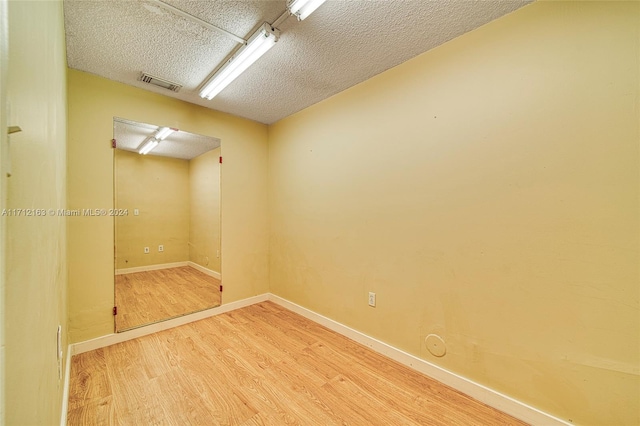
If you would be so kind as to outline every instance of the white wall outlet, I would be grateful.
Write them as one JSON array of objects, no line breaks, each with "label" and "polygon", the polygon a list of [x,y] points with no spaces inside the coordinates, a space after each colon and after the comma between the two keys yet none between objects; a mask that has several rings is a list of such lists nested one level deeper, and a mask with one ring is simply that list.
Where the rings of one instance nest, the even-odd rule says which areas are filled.
[{"label": "white wall outlet", "polygon": [[159,245],[158,248],[158,252],[162,252],[164,251],[164,247],[163,245]]},{"label": "white wall outlet", "polygon": [[145,254],[149,254],[150,252],[150,251],[149,247],[144,247],[144,252]]},{"label": "white wall outlet", "polygon": [[376,306],[376,293],[372,292],[369,292],[368,295],[368,305],[374,307]]},{"label": "white wall outlet", "polygon": [[134,216],[138,216],[139,214],[139,209],[135,208],[137,209],[134,209]]}]

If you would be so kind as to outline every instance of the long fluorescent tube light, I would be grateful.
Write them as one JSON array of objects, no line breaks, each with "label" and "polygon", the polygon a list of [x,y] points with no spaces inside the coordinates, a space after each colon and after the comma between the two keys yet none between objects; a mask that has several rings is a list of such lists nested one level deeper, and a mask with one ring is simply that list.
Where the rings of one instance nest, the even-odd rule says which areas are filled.
[{"label": "long fluorescent tube light", "polygon": [[158,146],[159,142],[159,141],[153,138],[150,138],[145,144],[144,142],[139,152],[139,154],[145,155],[147,154],[156,147]]},{"label": "long fluorescent tube light", "polygon": [[165,139],[172,133],[177,130],[172,128],[166,127],[162,127],[156,132],[155,137],[158,141],[161,141]]},{"label": "long fluorescent tube light", "polygon": [[245,45],[224,65],[209,79],[200,92],[200,96],[210,100],[222,91],[228,85],[276,43],[279,37],[279,31],[273,28],[265,22],[249,39]]},{"label": "long fluorescent tube light", "polygon": [[303,20],[316,10],[317,8],[325,2],[325,0],[293,0],[288,7],[291,14],[296,15],[299,21]]}]

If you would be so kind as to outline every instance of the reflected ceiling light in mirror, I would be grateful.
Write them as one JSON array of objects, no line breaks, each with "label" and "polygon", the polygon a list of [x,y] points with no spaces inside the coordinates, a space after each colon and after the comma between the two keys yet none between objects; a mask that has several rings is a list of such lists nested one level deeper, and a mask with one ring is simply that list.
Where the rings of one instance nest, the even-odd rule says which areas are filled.
[{"label": "reflected ceiling light in mirror", "polygon": [[144,140],[139,149],[139,154],[145,155],[157,147],[162,140],[166,139],[169,135],[178,130],[173,128],[165,127],[161,127],[155,132],[154,136],[150,136]]},{"label": "reflected ceiling light in mirror", "polygon": [[279,35],[279,31],[271,27],[268,23],[264,23],[248,40],[229,61],[228,61],[207,81],[200,92],[200,96],[210,100],[218,94],[228,85],[267,51],[277,42]]},{"label": "reflected ceiling light in mirror", "polygon": [[291,14],[296,16],[300,21],[303,20],[316,10],[317,8],[325,2],[325,0],[294,0],[289,4],[288,8]]},{"label": "reflected ceiling light in mirror", "polygon": [[177,129],[166,127],[161,127],[163,128],[159,128],[155,135],[155,139],[159,141],[161,141],[167,138],[173,132],[179,130]]},{"label": "reflected ceiling light in mirror", "polygon": [[150,137],[145,140],[141,145],[141,147],[138,152],[143,155],[147,154],[156,147],[158,146],[159,142],[159,141],[152,137]]}]

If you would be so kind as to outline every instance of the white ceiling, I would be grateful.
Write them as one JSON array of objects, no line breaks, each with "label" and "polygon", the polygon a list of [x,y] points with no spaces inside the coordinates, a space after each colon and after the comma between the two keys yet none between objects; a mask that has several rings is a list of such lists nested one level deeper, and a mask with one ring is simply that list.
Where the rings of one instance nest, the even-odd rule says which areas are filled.
[{"label": "white ceiling", "polygon": [[[203,154],[220,146],[220,140],[216,138],[186,132],[178,129],[172,133],[147,155],[153,155],[190,160]],[[116,117],[114,120],[114,138],[116,139],[117,149],[122,149],[127,151],[138,152],[141,145],[149,136],[153,136],[163,126],[158,126],[149,124],[136,122]]]},{"label": "white ceiling", "polygon": [[[303,109],[531,2],[533,0],[329,0],[302,22],[290,17],[278,26],[282,36],[275,46],[211,101],[198,96],[199,87],[236,47],[237,43],[216,31],[209,29],[145,0],[64,0],[67,55],[69,67],[200,105],[269,124]],[[286,9],[286,1],[166,0],[168,4],[243,38],[247,38],[261,22],[273,23]],[[184,87],[177,93],[138,81],[141,71],[178,83]]]}]

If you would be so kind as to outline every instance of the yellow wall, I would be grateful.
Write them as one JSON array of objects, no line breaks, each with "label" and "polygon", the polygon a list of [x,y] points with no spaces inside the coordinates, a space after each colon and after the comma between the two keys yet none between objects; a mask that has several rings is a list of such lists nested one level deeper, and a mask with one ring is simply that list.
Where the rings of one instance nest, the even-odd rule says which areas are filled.
[{"label": "yellow wall", "polygon": [[[9,153],[8,134],[3,130],[8,127],[7,121],[8,117],[3,109],[6,104],[7,98],[7,90],[8,70],[7,61],[9,48],[8,41],[8,13],[7,2],[0,0],[0,209],[6,209],[6,204],[7,182],[5,165]],[[6,216],[0,216],[0,424],[5,424],[5,398],[4,394],[5,388],[5,302],[6,279],[4,271],[6,270]]]},{"label": "yellow wall", "polygon": [[222,148],[218,148],[192,159],[189,163],[190,187],[190,232],[189,260],[215,272],[220,272],[220,259],[218,255],[220,248],[220,166],[219,159]]},{"label": "yellow wall", "polygon": [[[443,367],[577,424],[639,424],[639,413],[639,202],[639,2],[559,2],[532,4],[269,127],[270,291]],[[430,333],[438,333],[447,343],[447,354],[439,359],[428,353],[423,340]],[[368,291],[377,292],[377,308],[367,307]]]},{"label": "yellow wall", "polygon": [[[97,208],[108,208],[113,205],[113,151],[110,144],[114,116],[140,122],[174,127],[185,131],[219,138],[222,142],[224,162],[221,179],[222,209],[222,268],[224,272],[224,287],[223,302],[228,303],[268,291],[268,239],[266,174],[267,170],[267,129],[265,125],[229,115],[74,70],[68,69],[68,95],[69,109],[67,161],[68,165],[68,209]],[[114,260],[113,248],[114,222],[111,217],[71,217],[68,222],[69,324],[70,341],[77,342],[112,333],[114,328],[111,312],[114,299],[114,286],[113,282]]]},{"label": "yellow wall", "polygon": [[[63,346],[66,359],[66,234],[65,217],[47,213],[49,209],[65,208],[66,83],[66,69],[62,2],[8,2],[9,43],[8,48],[8,99],[10,111],[7,124],[21,126],[22,132],[10,136],[11,177],[7,179],[6,205],[10,209],[45,209],[47,216],[6,216],[6,245],[4,277],[6,286],[5,326],[6,348],[4,389],[6,409],[3,425],[52,425],[60,422],[62,398],[62,383],[58,371],[56,336],[58,324],[63,326]],[[3,186],[6,178],[7,164],[3,159],[2,174]],[[6,113],[5,105],[1,105],[2,114]]]},{"label": "yellow wall", "polygon": [[[116,251],[116,269],[121,269],[178,262],[185,262],[189,260],[190,208],[190,161],[181,159],[152,155],[141,155],[135,152],[116,149],[114,153],[115,193],[116,191],[115,206],[120,210],[126,210],[127,214],[115,217]],[[149,253],[144,254],[144,247],[149,247]],[[164,251],[159,253],[159,245],[163,245]],[[139,215],[134,215],[134,209],[138,209]]]}]

